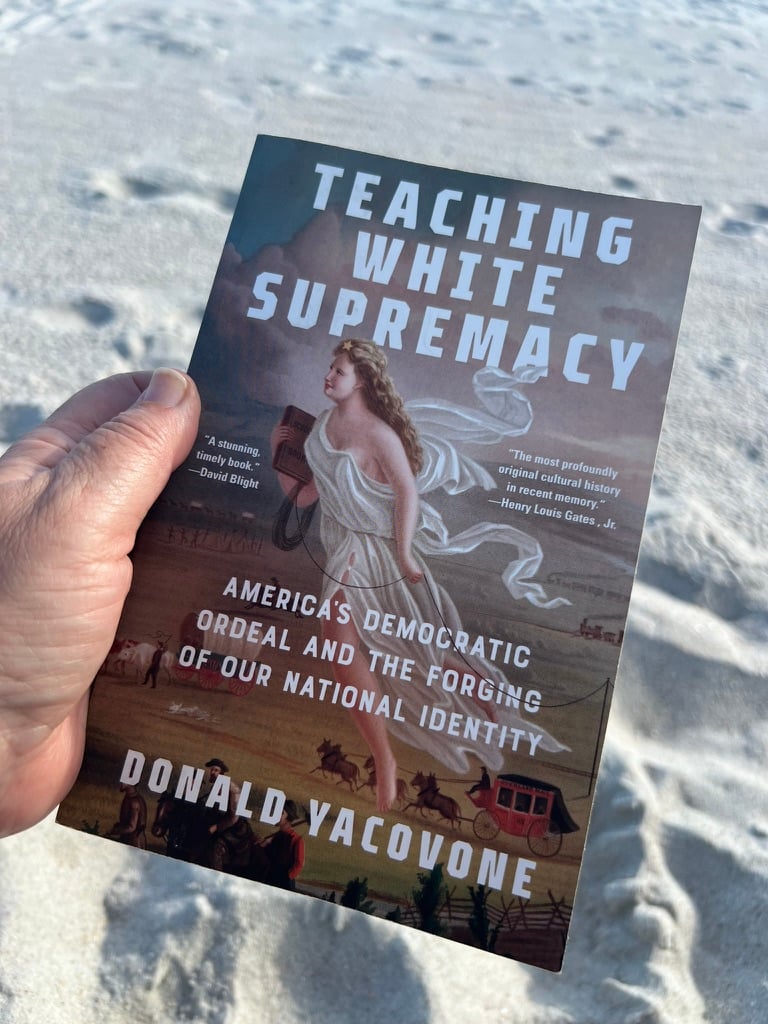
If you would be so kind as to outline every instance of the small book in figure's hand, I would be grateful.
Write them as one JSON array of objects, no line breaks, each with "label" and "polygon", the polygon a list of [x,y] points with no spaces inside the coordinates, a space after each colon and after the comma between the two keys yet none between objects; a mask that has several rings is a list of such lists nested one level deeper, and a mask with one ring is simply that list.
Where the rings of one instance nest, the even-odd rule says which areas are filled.
[{"label": "small book in figure's hand", "polygon": [[312,477],[312,473],[304,453],[304,444],[313,426],[315,417],[296,406],[287,405],[279,426],[290,428],[294,434],[292,438],[281,441],[276,447],[273,456],[272,467],[277,471],[285,474],[304,484],[310,483]]}]

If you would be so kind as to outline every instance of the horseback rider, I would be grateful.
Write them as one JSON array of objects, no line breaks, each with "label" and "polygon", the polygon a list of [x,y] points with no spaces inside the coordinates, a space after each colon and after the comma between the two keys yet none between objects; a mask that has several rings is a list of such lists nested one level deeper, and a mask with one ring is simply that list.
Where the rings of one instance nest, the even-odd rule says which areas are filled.
[{"label": "horseback rider", "polygon": [[[209,866],[217,870],[227,870],[232,866],[247,861],[253,842],[253,832],[247,820],[237,813],[240,796],[240,788],[229,779],[226,811],[213,807],[206,807],[206,819],[209,834],[213,839],[209,855]],[[209,796],[219,777],[228,773],[229,767],[219,758],[213,758],[204,765],[209,771],[207,783]]]}]

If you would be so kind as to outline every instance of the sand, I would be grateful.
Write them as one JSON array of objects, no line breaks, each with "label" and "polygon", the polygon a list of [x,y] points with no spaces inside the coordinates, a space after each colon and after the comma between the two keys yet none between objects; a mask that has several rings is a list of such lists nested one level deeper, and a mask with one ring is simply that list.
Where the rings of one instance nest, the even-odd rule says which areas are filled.
[{"label": "sand", "polygon": [[763,1024],[768,1010],[768,812],[766,694],[768,600],[764,514],[766,486],[764,325],[768,204],[765,193],[768,7],[758,2],[550,0],[547,4],[493,0],[263,2],[187,0],[164,5],[118,0],[8,0],[0,12],[2,267],[0,282],[0,445],[6,445],[89,379],[134,367],[186,366],[255,133],[282,134],[535,181],[703,206],[703,215],[612,717],[564,971],[557,976],[316,903],[126,850],[47,823],[0,843],[0,1019],[8,1024],[185,1021],[238,1024],[266,1021],[490,1021],[547,1024]]}]

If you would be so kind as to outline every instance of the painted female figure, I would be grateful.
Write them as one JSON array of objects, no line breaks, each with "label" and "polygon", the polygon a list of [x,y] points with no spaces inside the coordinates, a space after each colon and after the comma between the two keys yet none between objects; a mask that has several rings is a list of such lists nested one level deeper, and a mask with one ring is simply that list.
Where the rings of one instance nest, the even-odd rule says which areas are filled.
[{"label": "painted female figure", "polygon": [[[479,700],[476,693],[447,692],[440,688],[426,689],[432,665],[484,678],[496,686],[506,681],[499,667],[477,657],[471,663],[436,638],[455,635],[462,628],[458,613],[448,593],[433,579],[423,555],[466,552],[489,540],[516,544],[519,551],[533,539],[511,527],[481,523],[450,539],[437,511],[420,498],[420,494],[439,485],[453,494],[481,482],[471,469],[443,471],[447,460],[433,444],[427,460],[414,424],[387,371],[386,355],[374,342],[353,339],[337,345],[323,388],[333,407],[320,414],[305,444],[305,454],[314,475],[295,500],[300,507],[319,499],[321,514],[321,539],[326,554],[324,598],[331,598],[333,608],[348,607],[349,613],[323,621],[323,639],[349,644],[356,651],[349,665],[334,664],[335,681],[380,695],[389,694],[402,699],[404,722],[352,708],[350,712],[375,761],[378,810],[388,811],[396,797],[397,766],[390,742],[390,732],[457,771],[467,771],[470,751],[496,769],[503,763],[503,752],[472,739],[448,737],[425,730],[417,721],[425,702],[466,716],[482,714],[494,722],[496,708]],[[419,642],[398,637],[394,628],[381,628],[385,616],[392,622],[435,623],[434,638]],[[407,657],[412,663],[407,672],[379,673],[384,658],[401,667]],[[564,748],[539,729],[542,748],[552,750]],[[532,568],[530,550],[522,557],[527,567],[510,570],[512,577]],[[538,591],[538,585],[505,580],[511,593],[514,585]],[[504,720],[522,724],[524,719],[513,713]],[[444,418],[449,407],[439,403],[438,418]],[[470,460],[465,460],[480,473],[485,472]]]}]

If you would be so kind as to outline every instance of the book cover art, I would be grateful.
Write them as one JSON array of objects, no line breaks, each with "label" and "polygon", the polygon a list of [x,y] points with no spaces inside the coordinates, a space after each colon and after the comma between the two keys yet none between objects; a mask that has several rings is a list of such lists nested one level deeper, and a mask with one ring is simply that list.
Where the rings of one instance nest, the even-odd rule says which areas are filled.
[{"label": "book cover art", "polygon": [[150,513],[136,542],[134,583],[112,649],[93,686],[83,772],[59,812],[60,823],[142,848],[339,904],[551,970],[561,968],[616,672],[699,214],[694,208],[496,178],[283,138],[257,139],[189,368],[204,401],[198,442]]}]

